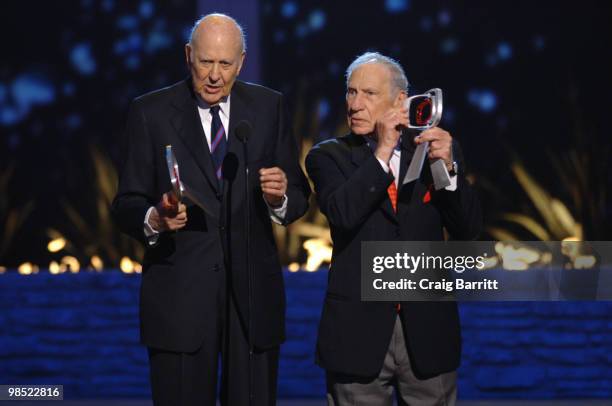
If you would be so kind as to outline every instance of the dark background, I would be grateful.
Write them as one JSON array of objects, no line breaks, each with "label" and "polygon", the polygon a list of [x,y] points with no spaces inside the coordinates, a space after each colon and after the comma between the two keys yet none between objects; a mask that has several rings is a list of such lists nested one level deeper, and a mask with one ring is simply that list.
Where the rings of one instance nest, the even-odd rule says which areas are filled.
[{"label": "dark background", "polygon": [[[344,70],[355,56],[367,50],[377,50],[398,59],[406,69],[413,93],[437,86],[444,90],[445,110],[441,125],[460,141],[467,157],[468,169],[485,205],[487,230],[502,229],[519,239],[538,239],[524,227],[503,220],[503,212],[523,213],[547,228],[546,220],[512,173],[511,165],[519,161],[548,194],[562,202],[583,229],[583,239],[609,239],[612,233],[608,152],[611,144],[607,122],[610,86],[610,14],[605,1],[557,2],[470,2],[390,0],[365,2],[276,0],[259,2],[260,22],[259,44],[250,44],[249,52],[259,52],[261,64],[258,82],[285,92],[293,116],[296,137],[309,143],[344,134]],[[194,0],[149,1],[69,0],[58,2],[32,1],[9,1],[1,3],[0,122],[0,265],[13,267],[27,260],[44,266],[52,257],[45,248],[54,231],[66,237],[75,256],[83,259],[97,251],[107,263],[115,265],[120,254],[135,256],[141,251],[110,227],[103,207],[116,182],[112,169],[118,162],[122,128],[130,99],[145,92],[177,82],[187,75],[182,49],[191,25],[203,7]],[[92,148],[107,165],[102,173],[96,169]],[[572,233],[550,233],[550,239],[568,238]],[[209,8],[222,7],[224,3],[202,2]],[[485,232],[482,238],[497,238],[499,234]]]}]

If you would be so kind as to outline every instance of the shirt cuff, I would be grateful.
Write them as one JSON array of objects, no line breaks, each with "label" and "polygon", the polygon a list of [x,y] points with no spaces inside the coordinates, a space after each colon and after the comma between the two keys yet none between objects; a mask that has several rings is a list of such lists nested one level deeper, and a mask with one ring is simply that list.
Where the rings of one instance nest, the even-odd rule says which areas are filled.
[{"label": "shirt cuff", "polygon": [[283,197],[283,201],[280,207],[275,208],[269,205],[266,199],[264,197],[264,202],[266,203],[271,220],[277,224],[282,225],[285,218],[287,212],[288,200],[286,193]]},{"label": "shirt cuff", "polygon": [[149,245],[154,245],[156,244],[159,237],[159,231],[157,231],[151,226],[149,222],[149,218],[151,213],[154,208],[152,205],[148,210],[145,216],[144,223],[144,234],[146,238]]},{"label": "shirt cuff", "polygon": [[457,175],[453,175],[455,176],[450,176],[450,185],[446,186],[445,189],[445,190],[450,191],[455,191],[457,188]]}]

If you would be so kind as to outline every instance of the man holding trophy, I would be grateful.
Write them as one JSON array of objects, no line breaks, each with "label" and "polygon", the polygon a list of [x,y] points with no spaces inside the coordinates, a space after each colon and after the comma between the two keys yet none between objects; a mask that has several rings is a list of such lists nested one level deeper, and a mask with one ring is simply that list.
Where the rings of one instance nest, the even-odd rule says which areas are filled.
[{"label": "man holding trophy", "polygon": [[122,230],[145,244],[140,301],[141,341],[148,347],[154,405],[215,405],[219,357],[222,365],[220,401],[227,405],[275,405],[279,348],[285,337],[285,296],[283,278],[272,231],[271,221],[286,225],[303,215],[307,209],[310,188],[298,162],[298,151],[284,107],[282,95],[270,89],[236,80],[245,58],[246,46],[243,30],[229,15],[211,14],[197,21],[184,52],[191,76],[186,80],[135,99],[130,108],[125,135],[126,145],[118,192],[113,204],[113,216]]},{"label": "man holding trophy", "polygon": [[[444,238],[443,227],[455,239],[475,239],[482,223],[478,198],[465,178],[462,152],[450,133],[436,126],[441,114],[441,91],[434,90],[416,100],[408,97],[408,83],[402,67],[395,60],[371,51],[356,58],[347,69],[347,118],[351,134],[317,144],[308,154],[306,168],[314,184],[320,208],[330,224],[334,250],[318,338],[317,361],[326,371],[328,401],[330,405],[370,404],[375,405],[391,404],[394,386],[401,405],[453,405],[456,398],[456,370],[459,365],[461,346],[457,305],[453,302],[362,302],[360,279],[361,241],[438,241]],[[430,165],[422,164],[429,157]]]}]

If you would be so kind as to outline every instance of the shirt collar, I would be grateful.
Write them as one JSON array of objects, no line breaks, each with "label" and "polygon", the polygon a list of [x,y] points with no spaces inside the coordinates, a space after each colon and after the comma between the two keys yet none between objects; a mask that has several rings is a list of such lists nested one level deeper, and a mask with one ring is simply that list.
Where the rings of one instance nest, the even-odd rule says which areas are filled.
[{"label": "shirt collar", "polygon": [[[230,100],[231,94],[227,96],[226,96],[221,99],[217,105],[219,105],[221,113],[228,117],[229,117]],[[198,107],[205,110],[209,110],[211,106],[206,102],[198,95],[197,96],[197,101]]]}]

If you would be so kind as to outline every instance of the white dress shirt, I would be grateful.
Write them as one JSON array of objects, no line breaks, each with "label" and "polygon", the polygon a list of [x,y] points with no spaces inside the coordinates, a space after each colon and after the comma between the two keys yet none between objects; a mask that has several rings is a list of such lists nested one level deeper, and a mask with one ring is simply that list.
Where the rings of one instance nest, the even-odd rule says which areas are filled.
[{"label": "white dress shirt", "polygon": [[[395,148],[389,162],[389,165],[382,160],[376,157],[381,165],[385,172],[389,173],[389,169],[390,170],[395,179],[395,183],[398,190],[400,189],[400,184],[399,173],[401,158],[401,149]],[[457,175],[453,175],[455,176],[450,176],[450,185],[445,187],[445,190],[451,191],[455,191],[457,188]]]},{"label": "white dress shirt", "polygon": [[[205,134],[209,149],[209,152],[211,149],[211,134],[212,116],[210,112],[210,105],[209,105],[198,97],[198,110],[200,118]],[[226,141],[227,140],[229,124],[230,100],[231,95],[221,99],[218,105],[220,108],[219,113],[222,124],[225,130]]]}]

